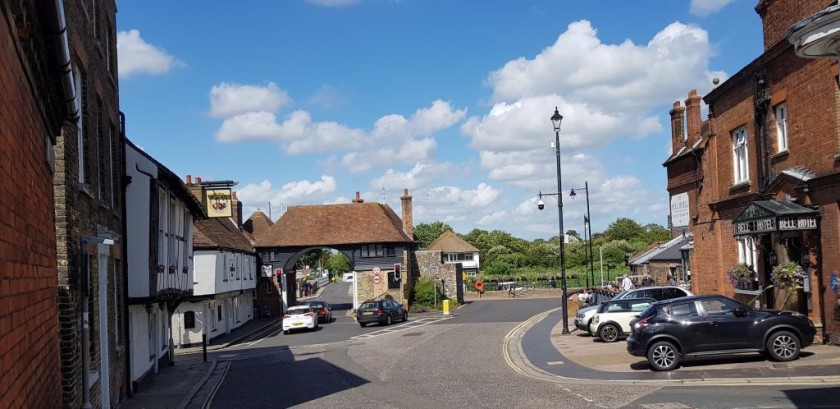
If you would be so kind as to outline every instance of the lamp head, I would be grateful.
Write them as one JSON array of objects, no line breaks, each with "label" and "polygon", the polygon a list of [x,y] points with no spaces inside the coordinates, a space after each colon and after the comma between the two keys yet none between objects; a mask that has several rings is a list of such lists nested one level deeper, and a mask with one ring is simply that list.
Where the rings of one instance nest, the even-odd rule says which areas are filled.
[{"label": "lamp head", "polygon": [[544,208],[544,203],[542,199],[539,199],[537,203],[537,206],[539,210],[543,210]]},{"label": "lamp head", "polygon": [[555,111],[551,118],[550,118],[552,122],[554,129],[554,130],[559,132],[563,116],[559,114],[557,107],[555,107]]},{"label": "lamp head", "polygon": [[575,189],[571,189],[569,195],[571,198],[575,198],[576,194]]}]

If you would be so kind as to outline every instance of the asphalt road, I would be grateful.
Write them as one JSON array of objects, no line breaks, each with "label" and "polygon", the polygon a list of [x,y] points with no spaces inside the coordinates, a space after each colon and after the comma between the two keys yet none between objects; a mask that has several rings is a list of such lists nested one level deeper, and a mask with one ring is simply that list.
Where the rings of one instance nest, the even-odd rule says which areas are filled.
[{"label": "asphalt road", "polygon": [[[605,384],[598,382],[544,382],[521,375],[513,369],[503,353],[504,339],[514,327],[536,314],[559,306],[559,300],[549,298],[476,301],[458,310],[448,320],[440,316],[411,316],[409,323],[361,328],[341,311],[335,311],[336,322],[322,325],[320,331],[282,335],[282,331],[270,331],[257,338],[215,353],[215,358],[230,363],[224,379],[212,400],[210,408],[281,408],[285,407],[318,408],[513,408],[680,408],[747,408],[840,407],[838,388],[720,387],[667,387],[645,384]],[[330,284],[320,298],[340,306],[347,295],[348,284]]]}]

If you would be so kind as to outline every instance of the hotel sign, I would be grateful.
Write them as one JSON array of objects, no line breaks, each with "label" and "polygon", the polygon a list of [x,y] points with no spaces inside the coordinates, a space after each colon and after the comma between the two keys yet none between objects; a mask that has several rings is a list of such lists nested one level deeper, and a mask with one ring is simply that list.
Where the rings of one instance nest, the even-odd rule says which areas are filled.
[{"label": "hotel sign", "polygon": [[772,217],[736,222],[733,226],[734,236],[766,233],[780,231],[816,230],[818,227],[817,217],[813,215],[803,216],[788,216]]},{"label": "hotel sign", "polygon": [[207,205],[206,210],[208,217],[212,218],[223,217],[232,217],[231,194],[231,189],[208,189],[206,192],[206,203]]}]

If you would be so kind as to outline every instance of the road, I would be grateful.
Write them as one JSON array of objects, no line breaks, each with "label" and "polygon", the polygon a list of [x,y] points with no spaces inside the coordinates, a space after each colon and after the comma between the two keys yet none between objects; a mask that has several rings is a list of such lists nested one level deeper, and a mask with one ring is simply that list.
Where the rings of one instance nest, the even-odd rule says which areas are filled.
[{"label": "road", "polygon": [[[255,339],[215,353],[215,358],[229,364],[222,383],[212,399],[212,408],[279,408],[283,407],[318,408],[451,408],[455,407],[510,408],[660,408],[766,407],[771,408],[814,407],[840,407],[840,401],[829,401],[840,395],[837,388],[740,387],[736,388],[669,387],[653,384],[607,384],[600,382],[544,382],[520,375],[502,353],[505,338],[514,327],[536,314],[559,306],[558,299],[483,300],[456,310],[448,320],[441,316],[411,317],[409,322],[385,327],[372,326],[361,328],[341,310],[335,311],[336,321],[322,325],[320,331],[282,335],[282,331],[270,331]],[[347,284],[330,284],[320,298],[340,306],[347,304]]]}]

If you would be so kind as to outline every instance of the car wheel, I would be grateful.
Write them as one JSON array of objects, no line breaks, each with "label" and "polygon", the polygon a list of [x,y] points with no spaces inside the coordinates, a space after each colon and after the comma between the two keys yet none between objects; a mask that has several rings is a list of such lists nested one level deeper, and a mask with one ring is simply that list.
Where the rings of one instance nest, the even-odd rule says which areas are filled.
[{"label": "car wheel", "polygon": [[367,323],[359,323],[360,327],[364,327],[363,328],[367,326]]},{"label": "car wheel", "polygon": [[602,342],[609,343],[614,342],[618,340],[620,334],[620,330],[616,325],[612,324],[604,324],[598,331],[598,336]]},{"label": "car wheel", "polygon": [[653,344],[648,350],[647,357],[652,369],[656,371],[668,371],[676,368],[679,363],[680,355],[674,344],[668,341],[661,341]]},{"label": "car wheel", "polygon": [[403,314],[402,318],[402,322],[406,322],[407,320],[407,311],[404,311]]},{"label": "car wheel", "polygon": [[782,362],[794,360],[799,356],[800,350],[800,344],[798,338],[792,333],[788,331],[780,331],[772,334],[769,338],[766,346],[767,352],[771,358],[776,361]]},{"label": "car wheel", "polygon": [[284,335],[288,335],[289,333],[289,331],[288,330],[284,330],[283,333]]},{"label": "car wheel", "polygon": [[386,320],[385,324],[386,326],[390,326],[392,323],[392,318],[390,314],[386,316]]}]

